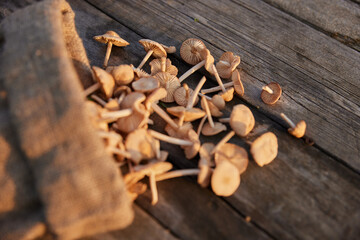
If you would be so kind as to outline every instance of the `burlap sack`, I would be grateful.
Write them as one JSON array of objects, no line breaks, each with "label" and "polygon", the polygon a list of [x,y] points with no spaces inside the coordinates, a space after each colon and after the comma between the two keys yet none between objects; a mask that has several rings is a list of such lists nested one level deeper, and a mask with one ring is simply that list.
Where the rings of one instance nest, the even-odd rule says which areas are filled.
[{"label": "burlap sack", "polygon": [[88,87],[92,81],[89,65],[82,43],[76,32],[74,24],[74,14],[69,5],[63,0],[46,0],[17,11],[3,21],[0,27],[0,60],[0,234],[0,239],[31,239],[41,236],[48,230],[59,239],[72,239],[125,227],[133,220],[133,213],[120,174],[111,157],[105,152],[103,143],[94,130],[85,111],[81,82]]}]

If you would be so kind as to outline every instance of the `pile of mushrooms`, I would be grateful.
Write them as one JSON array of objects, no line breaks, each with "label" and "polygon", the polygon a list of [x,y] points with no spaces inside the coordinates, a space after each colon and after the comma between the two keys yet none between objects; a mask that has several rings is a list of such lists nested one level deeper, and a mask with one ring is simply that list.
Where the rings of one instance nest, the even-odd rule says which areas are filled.
[{"label": "pile of mushrooms", "polygon": [[[91,121],[98,132],[99,137],[103,139],[106,151],[114,157],[114,161],[123,173],[128,194],[134,200],[147,189],[147,185],[142,180],[147,177],[152,194],[152,204],[156,204],[158,199],[156,182],[176,177],[195,175],[200,186],[205,187],[211,186],[214,193],[220,196],[230,196],[237,190],[240,184],[240,175],[244,173],[247,168],[249,160],[247,150],[228,141],[233,137],[245,138],[255,126],[255,119],[250,109],[246,106],[241,104],[234,106],[230,114],[225,112],[225,104],[233,99],[234,92],[240,97],[244,95],[244,88],[237,68],[241,58],[230,52],[225,52],[215,66],[214,58],[201,40],[192,38],[183,42],[179,53],[185,62],[194,66],[181,76],[177,78],[178,70],[166,56],[177,51],[174,46],[167,46],[148,39],[142,39],[138,42],[144,47],[146,55],[137,68],[132,65],[107,66],[112,46],[125,46],[129,44],[112,30],[103,35],[94,37],[98,41],[108,44],[104,65],[104,69],[93,66],[94,85],[84,90],[84,95],[89,99],[86,104],[91,117]],[[255,139],[250,145],[250,153],[257,164],[261,167],[272,162],[276,158],[278,149],[277,138],[273,133],[267,132]],[[198,159],[198,168],[174,170],[172,164],[166,161],[169,153],[160,149],[160,140],[183,148],[186,159]],[[190,74],[203,67],[214,77],[220,86],[210,89],[201,89],[206,81],[206,76],[200,79],[195,89],[191,89],[184,81]],[[281,92],[276,84],[271,84],[264,88],[261,98],[273,104],[280,98]],[[150,129],[153,122],[149,117],[155,113],[167,123],[163,133]],[[232,129],[216,144],[200,141],[200,136],[213,136],[225,131]],[[289,132],[297,137],[301,136],[304,127],[290,123],[291,128]],[[145,72],[142,68],[151,57],[155,58],[149,64],[152,73]],[[158,102],[172,103],[172,106],[165,109]],[[224,84],[222,78],[230,78],[230,82]],[[221,91],[211,96],[205,94],[217,91]],[[198,124],[197,131],[194,130],[193,124]],[[230,118],[223,118],[227,113]]]}]

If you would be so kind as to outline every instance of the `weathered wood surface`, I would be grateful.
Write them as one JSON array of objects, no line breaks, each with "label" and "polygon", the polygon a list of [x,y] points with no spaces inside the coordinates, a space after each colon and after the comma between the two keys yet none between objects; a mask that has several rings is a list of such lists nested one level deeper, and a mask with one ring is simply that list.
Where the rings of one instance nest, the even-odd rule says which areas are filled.
[{"label": "weathered wood surface", "polygon": [[[339,159],[358,171],[360,170],[360,144],[359,140],[360,128],[360,90],[359,85],[360,67],[360,53],[321,33],[262,1],[245,0],[240,2],[210,0],[206,1],[112,1],[88,0],[94,5],[121,23],[127,26],[144,37],[151,38],[180,47],[183,40],[190,37],[197,37],[204,40],[213,55],[217,58],[226,50],[232,51],[242,56],[241,75],[246,92],[244,99],[254,106],[259,106],[260,110],[275,120],[286,126],[284,122],[280,120],[279,113],[284,112],[296,122],[303,118],[308,122],[308,134],[315,139],[318,147]],[[283,96],[275,106],[266,106],[260,99],[261,86],[271,81],[277,81],[283,88]]]},{"label": "weathered wood surface", "polygon": [[309,0],[269,0],[263,0],[266,2],[290,14],[294,17],[305,23],[315,27],[319,30],[327,34],[345,44],[359,51],[360,49],[360,8],[358,4],[350,1],[336,0],[315,0],[317,1]]}]

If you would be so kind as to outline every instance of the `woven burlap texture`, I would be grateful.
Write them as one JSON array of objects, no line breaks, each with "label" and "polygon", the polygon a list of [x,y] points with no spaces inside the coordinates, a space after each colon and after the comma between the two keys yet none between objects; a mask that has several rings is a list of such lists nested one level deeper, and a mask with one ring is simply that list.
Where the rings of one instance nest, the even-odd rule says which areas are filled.
[{"label": "woven burlap texture", "polygon": [[90,68],[81,39],[77,34],[74,23],[74,14],[69,5],[64,0],[47,0],[29,6],[12,14],[1,23],[0,30],[1,45],[0,80],[0,233],[0,239],[32,239],[50,231],[59,239],[72,239],[121,228],[130,224],[133,218],[133,212],[119,171],[90,122],[90,117],[84,107],[85,99],[82,93],[83,85],[88,86],[92,83]]}]

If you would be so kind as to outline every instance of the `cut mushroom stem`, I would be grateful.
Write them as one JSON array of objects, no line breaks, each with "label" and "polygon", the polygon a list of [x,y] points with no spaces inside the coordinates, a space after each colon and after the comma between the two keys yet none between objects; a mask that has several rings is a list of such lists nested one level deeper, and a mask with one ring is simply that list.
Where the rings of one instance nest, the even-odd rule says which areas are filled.
[{"label": "cut mushroom stem", "polygon": [[190,141],[189,141],[172,137],[169,136],[155,131],[153,130],[148,130],[151,136],[162,141],[177,145],[186,146],[191,146],[194,144]]},{"label": "cut mushroom stem", "polygon": [[124,150],[119,149],[114,147],[107,147],[109,148],[105,148],[109,151],[114,154],[123,156],[124,157],[129,159],[131,158],[131,154],[128,152]]},{"label": "cut mushroom stem", "polygon": [[107,102],[102,99],[96,95],[94,94],[93,93],[90,97],[102,106],[104,107],[105,106]]},{"label": "cut mushroom stem", "polygon": [[[223,89],[219,86],[215,86],[217,87],[214,87],[206,89],[202,89],[201,92],[202,94],[203,92],[203,94],[216,92],[221,90]],[[234,83],[233,82],[229,82],[222,85],[226,88],[228,88],[234,86]]]},{"label": "cut mushroom stem", "polygon": [[200,169],[182,169],[180,170],[176,170],[172,171],[159,175],[156,176],[156,181],[160,181],[169,179],[179,177],[188,176],[197,175],[200,173]]},{"label": "cut mushroom stem", "polygon": [[212,65],[212,69],[214,73],[216,79],[223,93],[224,92],[225,94],[226,90],[223,83],[222,82],[222,81],[219,75],[215,66],[216,65]]},{"label": "cut mushroom stem", "polygon": [[280,116],[288,123],[291,128],[295,128],[296,126],[296,124],[283,113],[281,113]]},{"label": "cut mushroom stem", "polygon": [[164,110],[155,103],[152,103],[151,105],[153,110],[165,121],[173,128],[176,129],[178,129],[178,126],[170,117]]},{"label": "cut mushroom stem", "polygon": [[271,88],[267,86],[263,86],[262,88],[263,90],[268,92],[269,94],[273,94],[274,93],[272,89]]},{"label": "cut mushroom stem", "polygon": [[186,109],[190,109],[192,108],[194,104],[198,94],[200,91],[200,90],[204,84],[206,80],[206,77],[202,77],[202,78],[194,90],[187,104]]},{"label": "cut mushroom stem", "polygon": [[208,105],[207,98],[206,100],[205,96],[202,96],[202,100],[204,103],[205,110],[206,112],[207,117],[208,115],[208,120],[211,127],[214,128],[214,124],[211,114],[210,109]]},{"label": "cut mushroom stem", "polygon": [[100,89],[101,85],[100,83],[96,83],[86,89],[84,91],[84,95],[87,96],[99,89]]},{"label": "cut mushroom stem", "polygon": [[213,149],[211,152],[211,156],[212,155],[221,147],[227,142],[235,135],[235,131],[232,131],[230,132],[221,140],[218,143]]},{"label": "cut mushroom stem", "polygon": [[158,193],[156,184],[155,173],[153,172],[151,172],[149,177],[150,187],[152,194],[152,200],[151,204],[154,205],[158,202]]},{"label": "cut mushroom stem", "polygon": [[230,118],[219,118],[219,120],[218,118],[219,122],[224,123],[229,123],[230,122]]},{"label": "cut mushroom stem", "polygon": [[133,113],[132,109],[123,109],[123,110],[107,112],[102,113],[101,116],[103,118],[112,118],[116,119],[129,116]]},{"label": "cut mushroom stem", "polygon": [[207,115],[205,115],[201,120],[198,127],[197,131],[197,135],[200,136],[200,134],[204,125],[205,122],[207,118]]},{"label": "cut mushroom stem", "polygon": [[141,69],[153,53],[153,50],[149,50],[145,56],[142,61],[137,68],[140,69]]},{"label": "cut mushroom stem", "polygon": [[179,79],[180,83],[183,81],[192,74],[196,71],[200,69],[200,68],[204,66],[206,61],[204,60],[202,60],[202,61],[195,65],[183,74]]},{"label": "cut mushroom stem", "polygon": [[104,69],[105,68],[107,67],[110,55],[112,48],[113,43],[109,41],[107,45],[107,49],[103,65]]},{"label": "cut mushroom stem", "polygon": [[212,98],[202,93],[198,93],[199,96],[204,97],[208,100],[212,100],[210,99]]}]

